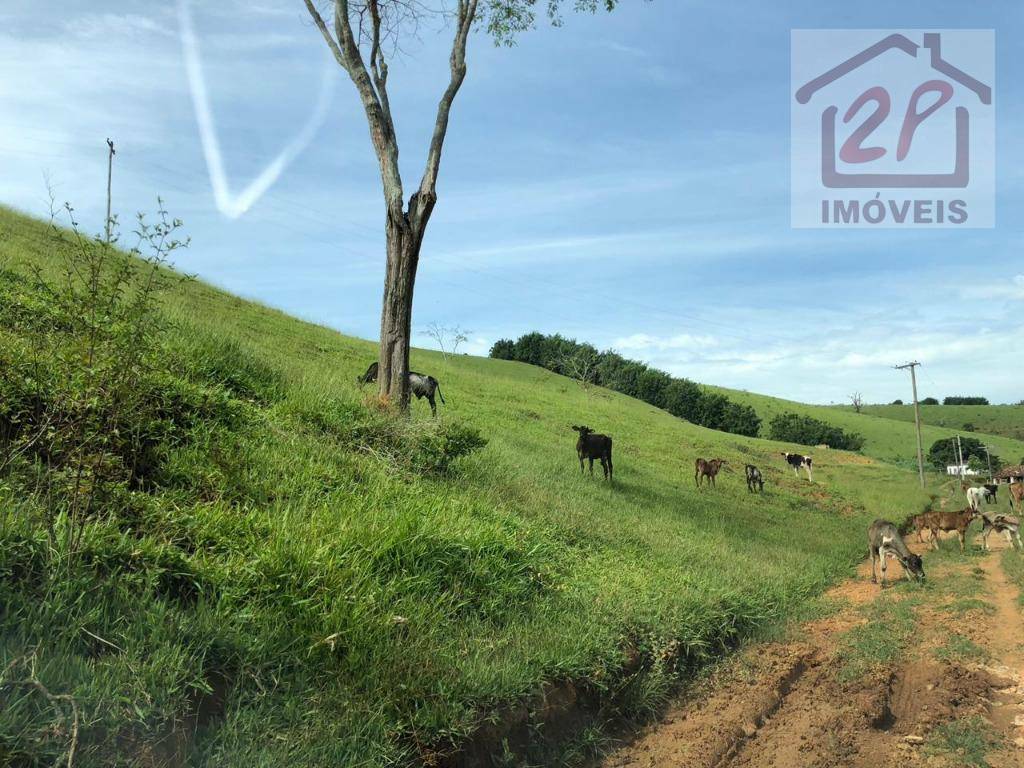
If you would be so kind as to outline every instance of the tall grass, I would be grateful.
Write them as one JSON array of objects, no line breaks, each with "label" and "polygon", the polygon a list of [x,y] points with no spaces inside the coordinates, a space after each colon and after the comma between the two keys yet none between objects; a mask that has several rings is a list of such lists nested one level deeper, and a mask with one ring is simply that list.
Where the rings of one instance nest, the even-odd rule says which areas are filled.
[{"label": "tall grass", "polygon": [[[189,415],[157,443],[158,469],[146,484],[122,488],[82,529],[79,556],[58,574],[51,566],[56,549],[42,524],[49,499],[25,489],[30,472],[0,479],[0,761],[36,766],[65,758],[73,743],[76,765],[134,765],[188,760],[195,765],[398,765],[439,758],[521,703],[538,718],[542,693],[570,685],[606,718],[655,712],[676,682],[765,626],[787,616],[852,569],[865,552],[865,526],[877,516],[899,519],[929,504],[911,472],[840,450],[816,455],[815,484],[794,477],[779,457],[780,444],[697,428],[641,402],[522,364],[413,350],[413,367],[439,375],[448,403],[436,421],[414,402],[412,419],[401,423],[366,406],[353,380],[377,354],[372,346],[192,281],[172,284],[162,295],[161,381],[192,395],[176,401]],[[0,259],[13,274],[57,275],[59,262],[43,224],[0,210]],[[582,422],[615,437],[616,485],[579,475],[570,426]],[[717,489],[696,489],[691,474],[696,456],[721,456],[729,462]],[[749,495],[737,467],[758,464],[768,480],[764,495]],[[589,725],[582,741],[597,740]]]}]

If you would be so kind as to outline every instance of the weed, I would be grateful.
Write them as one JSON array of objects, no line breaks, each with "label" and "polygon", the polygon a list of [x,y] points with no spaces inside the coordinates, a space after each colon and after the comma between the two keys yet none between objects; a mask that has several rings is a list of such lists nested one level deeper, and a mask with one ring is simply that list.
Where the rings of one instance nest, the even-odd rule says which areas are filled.
[{"label": "weed", "polygon": [[972,717],[938,726],[933,732],[925,746],[926,754],[943,756],[954,765],[975,768],[988,768],[989,764],[986,758],[988,753],[1001,747],[1001,741],[993,727],[980,717]]},{"label": "weed", "polygon": [[960,661],[972,660],[985,661],[988,657],[987,651],[966,637],[957,633],[952,633],[943,645],[936,648],[933,652],[937,659],[944,661]]},{"label": "weed", "polygon": [[889,664],[898,658],[914,634],[916,623],[914,609],[915,599],[888,594],[882,596],[863,610],[868,622],[853,628],[844,635],[840,642],[838,675],[839,679],[845,681],[859,678],[875,667]]}]

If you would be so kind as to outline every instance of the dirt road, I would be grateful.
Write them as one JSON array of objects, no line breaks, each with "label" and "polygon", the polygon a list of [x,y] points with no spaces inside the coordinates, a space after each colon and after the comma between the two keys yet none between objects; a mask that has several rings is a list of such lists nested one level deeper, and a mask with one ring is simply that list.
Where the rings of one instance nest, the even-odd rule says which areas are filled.
[{"label": "dirt road", "polygon": [[[870,582],[870,567],[865,562],[857,576],[829,593],[822,617],[788,632],[785,640],[749,647],[660,722],[605,760],[603,768],[891,768],[963,766],[1024,768],[1024,626],[1017,588],[1008,581],[1001,564],[1004,542],[989,541],[1000,548],[989,554],[976,551],[961,555],[953,542],[945,542],[941,552],[929,553],[925,545],[910,541],[915,551],[924,553],[928,578],[924,584],[897,583],[883,590]],[[903,576],[898,564],[889,567],[890,578]]]}]

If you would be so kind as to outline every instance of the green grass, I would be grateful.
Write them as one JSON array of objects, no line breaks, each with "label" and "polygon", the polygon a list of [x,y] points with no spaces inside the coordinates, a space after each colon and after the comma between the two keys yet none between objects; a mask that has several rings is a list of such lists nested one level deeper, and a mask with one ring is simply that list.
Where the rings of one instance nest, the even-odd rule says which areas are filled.
[{"label": "green grass", "polygon": [[875,668],[890,664],[900,657],[915,634],[916,624],[915,606],[920,602],[917,593],[926,588],[919,584],[897,582],[894,586],[881,595],[877,600],[862,609],[867,619],[866,623],[857,626],[847,632],[840,638],[838,656],[838,676],[841,681],[848,681],[862,677]]},{"label": "green grass", "polygon": [[[966,434],[963,429],[964,425],[973,425],[975,431],[1024,441],[1024,405],[1017,404],[1011,405],[1001,405],[975,406],[961,405],[924,405],[920,407],[922,422],[928,426],[945,427]],[[862,409],[867,415],[914,423],[913,405],[867,405]],[[1020,463],[1020,456],[1011,455],[1004,458],[1010,463]],[[847,410],[852,413],[852,406],[841,406],[842,410]]]},{"label": "green grass", "polygon": [[925,746],[926,754],[943,756],[954,766],[968,766],[972,768],[988,768],[989,764],[986,758],[989,752],[999,749],[1002,745],[1002,741],[992,726],[979,716],[969,718],[939,725],[931,734]]},{"label": "green grass", "polygon": [[979,662],[986,661],[989,657],[988,652],[968,638],[957,633],[952,633],[944,644],[934,649],[934,655],[941,661],[970,661]]},{"label": "green grass", "polygon": [[995,606],[990,603],[975,597],[960,597],[943,606],[943,610],[959,615],[964,615],[969,613],[976,612],[988,615],[993,615],[996,611]]},{"label": "green grass", "polygon": [[1019,589],[1018,601],[1024,608],[1024,557],[1021,553],[1008,548],[1002,555],[1001,562],[1002,567],[1007,576]]},{"label": "green grass", "polygon": [[[72,696],[82,716],[75,766],[138,764],[181,753],[198,766],[403,765],[462,743],[489,719],[523,702],[535,711],[544,687],[572,682],[600,705],[601,720],[657,710],[675,683],[771,625],[796,614],[828,585],[847,575],[865,554],[864,528],[877,516],[900,520],[925,508],[929,500],[906,469],[838,450],[816,454],[815,485],[794,478],[777,453],[787,446],[697,428],[646,404],[517,363],[413,350],[412,367],[439,377],[448,405],[440,407],[442,428],[477,427],[489,443],[445,472],[428,472],[402,452],[403,440],[432,445],[439,439],[424,403],[414,403],[411,426],[367,410],[353,380],[376,355],[375,346],[194,282],[175,284],[163,305],[175,328],[167,350],[242,420],[229,429],[198,422],[180,443],[167,445],[160,485],[131,495],[86,526],[82,560],[57,570],[38,516],[45,500],[26,496],[0,476],[0,691],[22,690],[15,706],[0,707],[0,758],[31,765],[57,761],[68,747],[71,712],[19,685],[36,679],[52,694]],[[44,225],[0,208],[0,269],[55,271]],[[579,474],[570,425],[583,423],[615,437],[615,486]],[[692,474],[695,456],[722,456],[730,462],[716,489],[695,489]],[[767,480],[765,495],[749,496],[741,476],[744,462],[759,464]],[[903,454],[902,432],[884,444]],[[902,423],[878,419],[877,435]],[[576,743],[594,743],[595,733],[586,729]]]},{"label": "green grass", "polygon": [[[862,453],[886,462],[909,468],[916,468],[916,439],[911,406],[909,420],[902,417],[904,406],[870,406],[858,415],[851,408],[821,405],[810,405],[742,391],[710,387],[744,404],[752,406],[764,422],[763,430],[775,415],[790,411],[816,418],[850,431],[861,433],[866,440]],[[989,406],[1001,414],[981,423],[975,422],[978,431],[972,435],[993,447],[994,451],[1007,463],[1017,463],[1024,455],[1024,437],[1016,427],[1024,427],[1024,408],[1016,406]],[[922,440],[927,462],[927,451],[935,441],[959,433],[963,435],[962,422],[944,425],[934,422],[923,416]],[[982,410],[986,407],[962,406],[933,406],[922,408],[926,411],[952,409]],[[999,430],[989,434],[985,432],[988,425],[998,426]],[[817,451],[813,453],[817,462],[823,452]],[[926,470],[933,471],[926,462]]]}]

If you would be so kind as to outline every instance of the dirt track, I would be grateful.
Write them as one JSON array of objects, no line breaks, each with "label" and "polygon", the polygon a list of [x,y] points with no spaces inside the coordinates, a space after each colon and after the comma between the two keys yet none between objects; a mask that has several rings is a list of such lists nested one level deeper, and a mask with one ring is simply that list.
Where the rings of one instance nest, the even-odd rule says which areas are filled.
[{"label": "dirt track", "polygon": [[[870,582],[870,568],[865,562],[855,579],[840,585],[828,595],[840,606],[827,617],[802,625],[785,640],[747,648],[699,692],[670,711],[664,719],[605,760],[603,768],[839,768],[872,768],[975,765],[996,768],[1024,768],[1024,625],[1016,588],[1008,582],[1000,565],[1001,550],[963,555],[950,550],[924,556],[929,579],[924,587],[909,585],[881,589]],[[987,732],[988,741],[979,748],[963,739]],[[889,578],[903,576],[898,564],[889,567]],[[910,541],[915,551],[926,552],[926,546]],[[897,649],[886,657],[888,642],[894,642]]]}]

